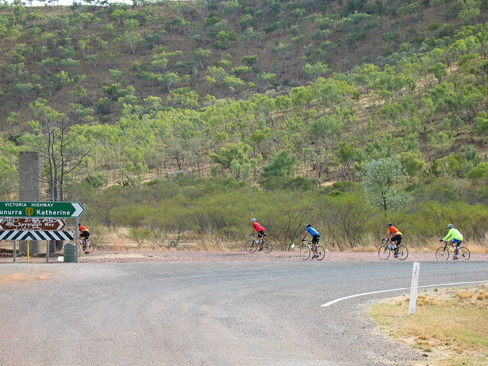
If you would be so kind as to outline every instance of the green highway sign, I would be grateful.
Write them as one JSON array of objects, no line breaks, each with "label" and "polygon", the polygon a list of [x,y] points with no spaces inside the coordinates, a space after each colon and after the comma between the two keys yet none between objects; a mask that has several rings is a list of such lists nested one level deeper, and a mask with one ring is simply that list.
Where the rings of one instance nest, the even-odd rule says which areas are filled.
[{"label": "green highway sign", "polygon": [[78,202],[71,202],[59,201],[55,202],[41,201],[30,202],[20,201],[0,201],[0,217],[36,217],[41,218],[48,217],[71,218],[78,218],[84,213],[84,207]]}]

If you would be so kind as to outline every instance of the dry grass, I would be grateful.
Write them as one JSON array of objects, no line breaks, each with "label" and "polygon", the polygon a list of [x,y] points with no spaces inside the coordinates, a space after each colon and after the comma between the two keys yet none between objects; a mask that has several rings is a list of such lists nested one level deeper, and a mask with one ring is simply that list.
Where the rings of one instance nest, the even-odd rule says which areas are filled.
[{"label": "dry grass", "polygon": [[[128,230],[123,228],[117,230],[117,232],[109,232],[101,228],[96,228],[97,236],[91,238],[98,246],[118,251],[125,250],[143,250],[147,249],[162,250],[168,249],[170,241],[177,240],[174,237],[168,238],[162,243],[157,244],[151,241],[146,241],[139,243],[132,240]],[[179,249],[201,250],[205,251],[218,250],[233,250],[239,243],[212,237],[190,236],[181,237],[178,246]],[[328,251],[333,252],[345,251],[352,252],[376,252],[381,243],[377,240],[370,240],[365,244],[356,246],[352,248],[344,243],[332,245],[324,240],[320,242]],[[442,244],[435,240],[427,245],[417,245],[413,246],[409,245],[408,241],[403,241],[411,253],[434,253]],[[470,250],[472,254],[488,254],[488,246],[483,246],[478,244],[467,242],[466,245]]]},{"label": "dry grass", "polygon": [[[401,243],[409,248],[410,253],[434,253],[440,247],[444,245],[436,240],[424,245],[417,245],[419,244],[412,245],[411,242],[405,240]],[[374,242],[369,242],[363,245],[358,246],[354,248],[349,248],[345,247],[348,251],[355,252],[373,252],[378,250],[378,247],[381,243],[378,241]],[[488,246],[472,242],[466,242],[461,246],[466,246],[472,254],[488,254]]]},{"label": "dry grass", "polygon": [[484,284],[462,289],[439,289],[427,291],[419,295],[417,301],[417,309],[415,315],[408,315],[409,300],[408,296],[404,296],[386,300],[373,306],[370,310],[370,315],[377,321],[381,330],[397,341],[404,342],[429,354],[429,365],[438,366],[471,365],[488,365],[488,284]]}]

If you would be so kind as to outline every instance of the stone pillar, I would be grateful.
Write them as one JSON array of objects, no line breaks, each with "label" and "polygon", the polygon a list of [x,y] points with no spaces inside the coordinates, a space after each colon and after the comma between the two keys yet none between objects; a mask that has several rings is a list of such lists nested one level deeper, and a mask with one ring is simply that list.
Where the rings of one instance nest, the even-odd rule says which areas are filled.
[{"label": "stone pillar", "polygon": [[[40,188],[41,166],[39,156],[37,152],[20,152],[19,159],[19,201],[40,201]],[[40,241],[35,240],[31,240],[29,246],[30,254],[38,254],[40,251]],[[27,253],[27,241],[20,241],[19,250],[22,252]]]}]

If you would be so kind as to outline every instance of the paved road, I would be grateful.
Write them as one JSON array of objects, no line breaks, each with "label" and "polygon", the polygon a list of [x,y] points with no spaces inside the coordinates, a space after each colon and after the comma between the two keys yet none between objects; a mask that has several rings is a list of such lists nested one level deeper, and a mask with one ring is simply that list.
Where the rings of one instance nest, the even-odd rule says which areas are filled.
[{"label": "paved road", "polygon": [[[396,296],[409,291],[396,291],[352,298],[324,307],[320,305],[341,297],[393,288],[410,287],[412,262],[307,262],[267,263],[238,262],[214,263],[4,264],[0,265],[0,304],[2,311],[2,325],[0,335],[0,357],[3,366],[154,365],[226,366],[231,365],[296,365],[355,366],[408,365],[423,358],[421,354],[402,346],[394,346],[375,333],[364,312],[367,306],[380,298]],[[419,285],[488,280],[486,262],[421,262]]]}]

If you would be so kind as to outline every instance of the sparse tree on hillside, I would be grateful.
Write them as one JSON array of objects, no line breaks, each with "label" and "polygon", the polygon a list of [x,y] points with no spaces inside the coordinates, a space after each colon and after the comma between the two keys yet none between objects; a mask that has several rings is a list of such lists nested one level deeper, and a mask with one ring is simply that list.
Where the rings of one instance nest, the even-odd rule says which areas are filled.
[{"label": "sparse tree on hillside", "polygon": [[349,143],[345,142],[340,143],[339,147],[336,151],[336,155],[341,165],[340,166],[339,174],[338,178],[343,180],[347,180],[351,179],[352,168],[358,153],[357,149],[354,143]]},{"label": "sparse tree on hillside", "polygon": [[411,196],[404,189],[408,179],[408,175],[403,168],[398,157],[393,158],[372,160],[364,165],[359,173],[362,180],[362,184],[366,198],[370,205],[384,211],[397,211],[405,207]]},{"label": "sparse tree on hillside", "polygon": [[312,65],[311,65],[307,63],[303,68],[304,72],[309,76],[311,80],[315,80],[319,77],[324,76],[328,71],[328,65],[321,62],[317,62],[316,64]]},{"label": "sparse tree on hillside", "polygon": [[33,177],[42,182],[46,182],[48,186],[47,193],[50,201],[62,201],[65,199],[64,190],[70,175],[78,168],[89,153],[91,149],[83,140],[82,136],[71,130],[72,122],[68,119],[64,113],[60,113],[47,105],[47,101],[40,99],[29,105],[35,116],[36,120],[31,122],[32,134],[26,135],[23,139],[23,143],[39,153],[44,162],[44,172],[42,177]]},{"label": "sparse tree on hillside", "polygon": [[202,70],[205,70],[206,66],[206,60],[208,59],[212,52],[211,50],[201,49],[203,48],[198,48],[197,52],[196,50],[195,52],[195,56],[196,60],[200,63],[200,66]]},{"label": "sparse tree on hillside", "polygon": [[299,164],[298,158],[296,156],[291,150],[287,149],[283,149],[274,154],[270,159],[269,164],[263,166],[263,170],[262,174],[261,174],[263,178],[268,178],[272,176],[279,177],[292,177],[295,171]]}]

